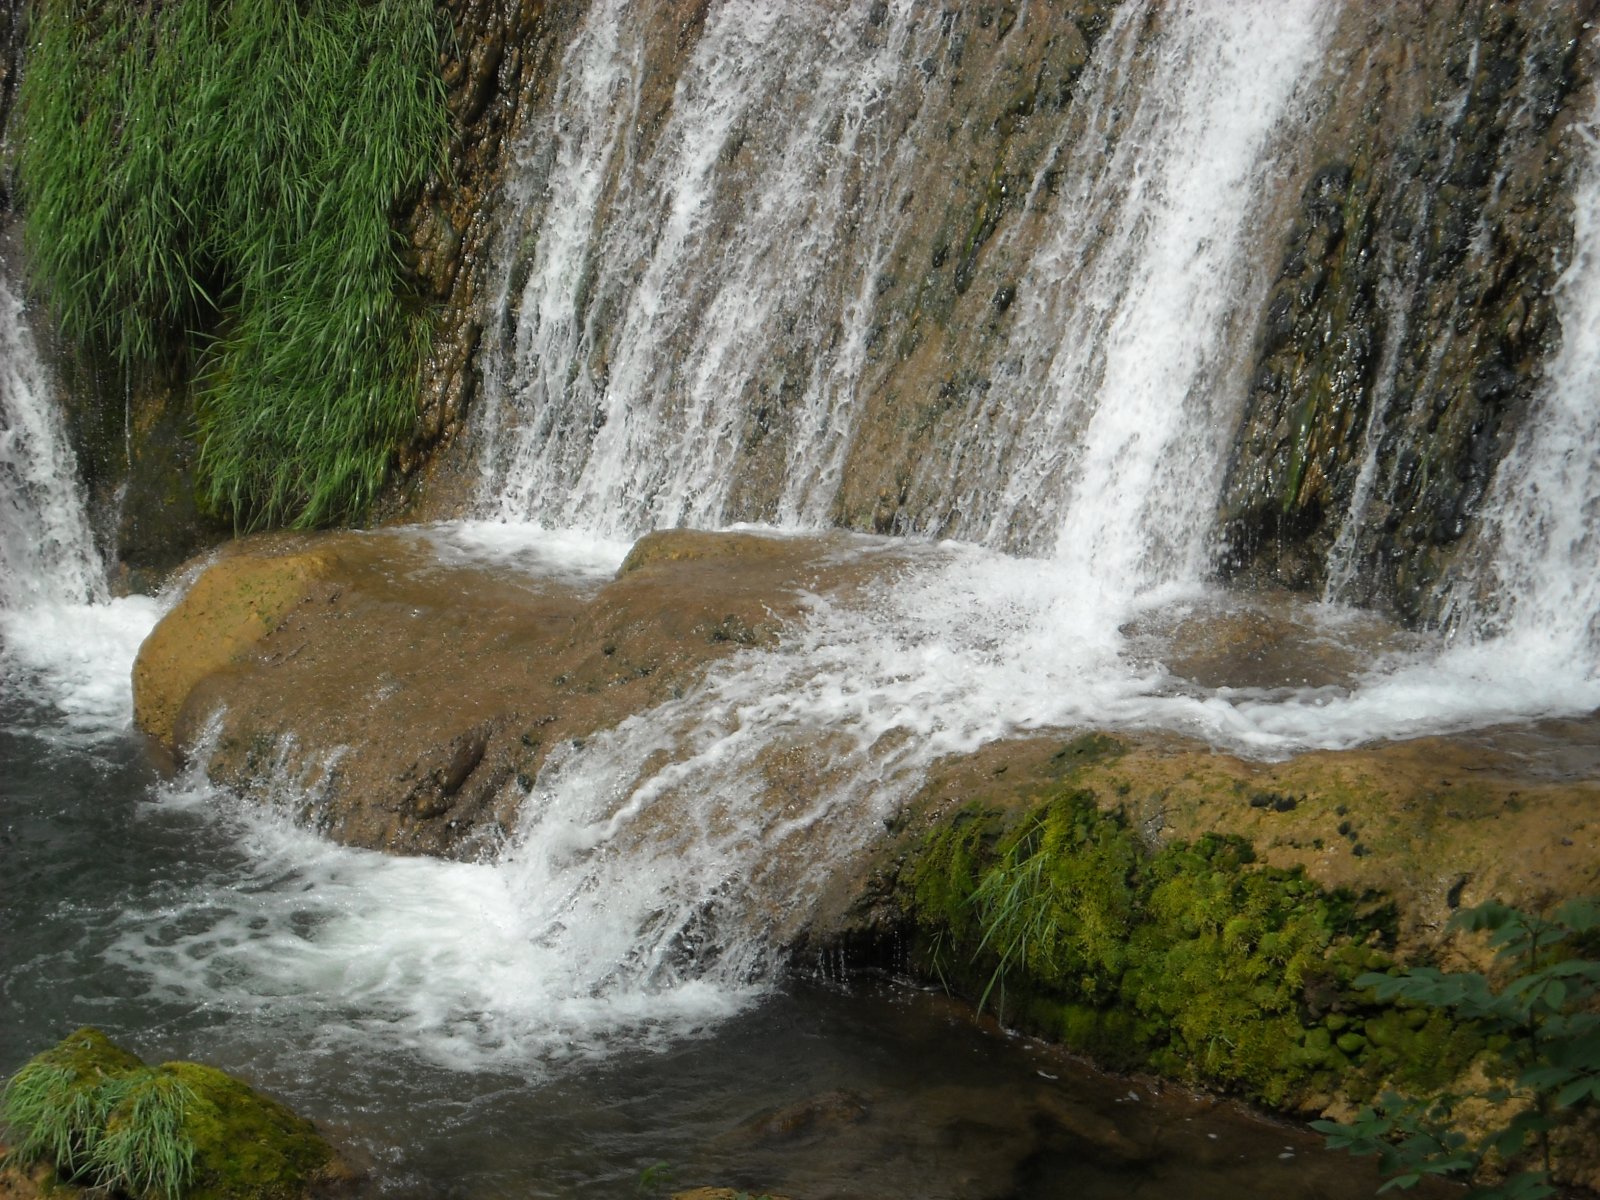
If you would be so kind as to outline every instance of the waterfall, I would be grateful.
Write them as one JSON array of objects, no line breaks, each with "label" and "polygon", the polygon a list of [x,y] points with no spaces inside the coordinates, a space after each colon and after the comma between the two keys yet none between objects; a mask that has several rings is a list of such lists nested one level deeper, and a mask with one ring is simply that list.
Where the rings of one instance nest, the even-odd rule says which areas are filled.
[{"label": "waterfall", "polygon": [[0,275],[0,528],[0,675],[10,699],[43,704],[48,713],[39,729],[48,737],[90,742],[119,734],[131,724],[130,673],[136,650],[160,613],[158,602],[146,597],[111,598],[77,478],[76,464],[65,434],[54,383],[28,327],[22,302]]},{"label": "waterfall", "polygon": [[1132,5],[1121,10],[1084,124],[1049,164],[1073,182],[1057,207],[1058,232],[1037,252],[1021,291],[1030,298],[1001,357],[1019,364],[1017,376],[989,392],[989,409],[978,424],[1004,429],[962,455],[963,472],[946,485],[968,494],[959,506],[977,540],[989,545],[1016,544],[1055,555],[1103,585],[1129,592],[1163,581],[1197,578],[1208,563],[1210,525],[1239,395],[1240,314],[1252,312],[1264,289],[1261,246],[1250,234],[1262,227],[1286,147],[1273,135],[1306,104],[1336,6],[1302,2],[1270,5],[1192,5],[1180,10],[1159,39],[1135,37],[1145,14]]},{"label": "waterfall", "polygon": [[26,322],[23,304],[4,277],[0,275],[0,514],[0,611],[13,611],[50,603],[79,603],[106,598],[103,573],[76,479],[76,465],[65,435],[51,379]]},{"label": "waterfall", "polygon": [[[930,216],[913,201],[935,175],[948,133],[938,126],[959,82],[949,66],[952,17],[913,3],[838,8],[717,4],[675,85],[664,128],[647,140],[647,16],[632,5],[597,3],[567,51],[551,113],[533,123],[510,214],[505,281],[492,322],[514,331],[490,361],[482,505],[504,518],[635,535],[651,527],[758,519],[801,528],[828,524],[863,403],[874,345],[896,318],[881,309],[893,249],[923,238]],[[998,240],[1018,239],[1017,315],[992,355],[993,377],[938,459],[918,469],[949,511],[928,530],[1012,551],[1066,555],[1127,587],[1201,570],[1234,405],[1235,344],[1261,290],[1255,241],[1297,110],[1303,109],[1336,8],[1302,1],[1291,4],[1124,4],[1077,85],[1078,101],[1026,186]],[[1041,17],[1024,9],[1007,38],[1020,41]],[[752,501],[760,472],[782,476]]]},{"label": "waterfall", "polygon": [[[1600,169],[1591,168],[1578,197],[1578,252],[1560,290],[1564,343],[1544,399],[1500,473],[1482,529],[1484,575],[1457,584],[1458,641],[1327,689],[1203,687],[1168,670],[1128,632],[1170,608],[1206,605],[1215,512],[1273,232],[1273,200],[1312,109],[1339,7],[1310,0],[1127,0],[1090,43],[1051,6],[1022,4],[991,67],[961,57],[977,15],[900,0],[814,5],[714,2],[691,38],[664,37],[653,6],[593,0],[565,45],[548,108],[525,115],[483,318],[480,515],[617,540],[663,526],[758,522],[798,531],[848,521],[920,536],[859,546],[887,564],[879,583],[816,599],[778,650],[724,658],[687,694],[550,754],[529,789],[515,836],[495,863],[401,862],[330,846],[266,813],[233,810],[195,769],[163,795],[170,809],[221,810],[246,848],[252,877],[185,881],[127,922],[114,958],[187,1004],[263,1012],[304,1006],[354,1045],[417,1048],[451,1067],[600,1048],[618,1028],[646,1038],[717,1018],[759,986],[835,865],[872,840],[937,759],[1020,731],[1103,726],[1176,728],[1239,752],[1275,755],[1595,706],[1600,310]],[[7,640],[83,729],[125,728],[127,666],[156,609],[93,604],[104,592],[31,345],[5,292],[4,569]],[[937,199],[969,130],[958,118],[971,92],[1008,96],[1016,143],[995,162],[969,162],[983,199],[952,216]],[[1053,84],[1030,33],[1042,25],[1085,51]],[[858,469],[882,495],[882,521],[848,494]],[[943,346],[928,313],[941,307],[965,332]],[[567,548],[591,572],[604,559],[579,535]],[[868,469],[874,437],[889,463]]]},{"label": "waterfall", "polygon": [[[650,147],[640,144],[648,13],[638,6],[609,0],[594,5],[567,54],[551,115],[533,128],[533,139],[554,144],[552,160],[527,167],[545,182],[519,190],[509,225],[536,243],[526,284],[503,295],[516,320],[508,355],[490,366],[490,412],[510,408],[512,428],[491,424],[484,496],[503,516],[633,535],[657,526],[722,524],[731,519],[729,458],[751,434],[751,418],[735,403],[746,383],[768,371],[783,329],[799,327],[835,343],[811,366],[802,406],[803,440],[790,444],[782,507],[790,519],[816,521],[829,496],[818,486],[838,477],[847,429],[841,411],[864,340],[864,316],[901,160],[918,152],[916,129],[892,123],[923,54],[931,31],[918,27],[916,4],[900,0],[874,28],[862,3],[841,14],[817,6],[715,5],[673,96],[670,116]],[[827,281],[847,254],[862,264],[842,304]],[[858,45],[857,27],[872,29],[868,46]],[[521,270],[513,246],[507,270]]]},{"label": "waterfall", "polygon": [[1498,642],[1516,674],[1600,681],[1600,112],[1599,108],[1569,135],[1583,139],[1585,165],[1574,193],[1574,254],[1555,291],[1563,341],[1548,369],[1540,402],[1498,470],[1479,525],[1476,576],[1458,583],[1449,596],[1454,623],[1474,642]]}]

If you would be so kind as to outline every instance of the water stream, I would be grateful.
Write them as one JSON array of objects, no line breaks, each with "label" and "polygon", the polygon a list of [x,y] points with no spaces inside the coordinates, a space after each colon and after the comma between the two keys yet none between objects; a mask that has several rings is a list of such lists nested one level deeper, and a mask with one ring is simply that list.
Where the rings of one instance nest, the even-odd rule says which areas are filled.
[{"label": "water stream", "polygon": [[[1141,631],[1240,604],[1210,582],[1214,512],[1240,392],[1239,339],[1264,290],[1257,241],[1338,9],[1308,0],[1123,5],[1084,68],[1073,113],[1027,185],[1018,316],[956,443],[923,463],[916,485],[948,497],[943,513],[886,550],[895,564],[875,586],[816,601],[778,649],[724,659],[694,691],[551,758],[531,788],[514,842],[492,863],[400,860],[329,845],[265,808],[217,793],[199,770],[164,778],[131,728],[128,669],[166,599],[109,599],[43,369],[13,293],[0,283],[0,618],[5,936],[0,1070],[77,1023],[99,1022],[146,1054],[207,1057],[270,1086],[369,1154],[386,1194],[614,1195],[663,1159],[690,1176],[811,1196],[1363,1195],[1371,1179],[1313,1158],[1304,1138],[1189,1100],[1098,1078],[1035,1047],[979,1033],[931,998],[894,990],[851,996],[786,983],[775,944],[837,862],[865,844],[937,757],[1031,728],[1168,727],[1261,756],[1600,709],[1600,409],[1600,167],[1591,162],[1575,196],[1579,248],[1559,290],[1564,339],[1539,411],[1501,471],[1481,529],[1480,575],[1457,581],[1445,630],[1403,637],[1337,604],[1302,604],[1298,616],[1332,644],[1364,647],[1368,665],[1349,680],[1227,686],[1186,678]],[[957,84],[935,57],[942,30],[926,5],[714,5],[677,78],[667,116],[652,126],[648,6],[596,0],[566,47],[549,116],[529,127],[504,219],[477,521],[429,531],[439,554],[598,582],[642,531],[761,518],[776,536],[829,525],[844,477],[906,193],[937,140],[937,99]],[[799,344],[826,347],[791,370],[780,471],[752,512],[741,475],[762,418],[747,402],[750,382]],[[760,801],[783,755],[826,760],[823,786],[771,820]],[[760,1113],[836,1094],[799,1136],[774,1134]]]}]

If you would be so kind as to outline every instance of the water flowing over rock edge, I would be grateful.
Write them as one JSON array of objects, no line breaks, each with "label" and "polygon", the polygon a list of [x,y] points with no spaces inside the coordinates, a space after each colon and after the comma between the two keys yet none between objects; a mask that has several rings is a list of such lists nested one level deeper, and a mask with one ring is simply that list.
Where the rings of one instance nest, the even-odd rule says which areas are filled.
[{"label": "water flowing over rock edge", "polygon": [[[1178,854],[1181,869],[1247,911],[1313,906],[1309,940],[1293,950],[1293,983],[1246,1013],[1225,997],[1209,1037],[1243,1038],[1227,1021],[1274,1030],[1243,1061],[1206,1053],[1197,1031],[1134,1021],[1143,993],[1112,975],[1075,1000],[1060,982],[1010,980],[1010,1020],[1108,1061],[1147,1067],[1296,1111],[1337,1111],[1395,1079],[1438,1086],[1475,1067],[1471,1032],[1408,1020],[1349,992],[1353,973],[1391,960],[1457,962],[1473,948],[1441,932],[1452,909],[1490,896],[1535,909],[1563,896],[1600,892],[1592,816],[1597,794],[1592,717],[1253,762],[1168,733],[1044,734],[995,741],[933,761],[926,782],[891,785],[877,825],[851,809],[826,818],[785,816],[839,785],[852,751],[836,729],[799,729],[751,759],[764,781],[742,809],[694,773],[683,776],[693,803],[675,799],[674,758],[703,762],[739,725],[715,729],[697,751],[629,715],[703,688],[707,669],[728,653],[780,657],[787,627],[773,603],[798,580],[859,589],[897,544],[680,532],[645,538],[610,583],[594,571],[570,594],[436,561],[437,534],[268,539],[238,546],[195,585],[198,606],[179,605],[142,651],[142,663],[168,646],[206,648],[205,628],[233,621],[215,595],[274,596],[254,575],[263,568],[288,585],[269,612],[249,610],[230,659],[183,675],[175,689],[179,747],[204,757],[215,779],[291,810],[336,840],[393,851],[506,856],[556,889],[529,903],[551,913],[553,948],[580,926],[576,897],[595,888],[614,897],[596,932],[647,988],[707,977],[740,987],[788,962],[874,963],[949,982],[975,1000],[990,969],[968,929],[985,846],[1052,804],[1087,803],[1134,855]],[[661,853],[685,886],[640,892],[639,918],[658,927],[645,954],[624,896]],[[971,875],[946,879],[939,903],[926,899],[928,864],[948,857],[949,839],[974,837]],[[433,629],[417,643],[421,675],[388,652],[368,663],[360,646],[394,646],[424,613]],[[759,832],[734,833],[727,861],[689,849],[728,821]],[[635,770],[587,780],[584,757],[619,750]],[[517,675],[494,716],[463,685],[488,700],[507,666]],[[586,797],[574,826],[554,819],[566,789]],[[822,821],[860,826],[842,858]],[[432,718],[402,699],[420,687],[443,700]],[[1581,1144],[1564,1167],[1575,1179],[1594,1180]],[[447,611],[452,628],[475,629],[487,655],[437,623]],[[149,722],[148,673],[141,666],[140,719]],[[1290,971],[1270,954],[1247,972]],[[525,705],[549,690],[547,721]],[[1244,965],[1262,931],[1239,935]],[[638,856],[604,866],[608,845]],[[1120,1000],[1094,1000],[1096,989],[1121,987]],[[590,868],[563,875],[599,850]]]}]

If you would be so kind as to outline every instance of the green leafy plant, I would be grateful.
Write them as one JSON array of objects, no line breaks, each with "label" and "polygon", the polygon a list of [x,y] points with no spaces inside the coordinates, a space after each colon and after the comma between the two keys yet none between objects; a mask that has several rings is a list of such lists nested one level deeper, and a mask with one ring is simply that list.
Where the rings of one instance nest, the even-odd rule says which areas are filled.
[{"label": "green leafy plant", "polygon": [[49,0],[32,6],[28,63],[19,94],[22,140],[16,163],[30,257],[63,332],[132,373],[188,360],[198,381],[201,491],[210,506],[245,526],[279,522],[306,526],[359,516],[385,478],[393,448],[413,421],[417,377],[427,347],[427,316],[405,290],[392,209],[438,160],[446,125],[433,0]]},{"label": "green leafy plant", "polygon": [[980,1000],[980,1009],[1009,973],[1019,968],[1034,975],[1071,978],[1089,1000],[1106,996],[1125,965],[1124,951],[1139,901],[1132,882],[1140,857],[1137,845],[1122,824],[1101,814],[1080,796],[1041,811],[1007,842],[999,861],[984,874],[970,897],[982,932],[974,957],[992,954],[996,961]]},{"label": "green leafy plant", "polygon": [[[1462,911],[1451,922],[1459,929],[1486,933],[1495,952],[1494,972],[1442,972],[1431,967],[1357,977],[1355,985],[1372,989],[1379,1000],[1429,1006],[1488,1029],[1499,1055],[1503,1081],[1475,1096],[1442,1094],[1420,1099],[1388,1093],[1349,1123],[1314,1122],[1331,1147],[1377,1157],[1389,1179],[1383,1190],[1414,1187],[1425,1176],[1474,1178],[1490,1163],[1506,1172],[1499,1182],[1481,1184],[1468,1194],[1486,1200],[1537,1200],[1557,1193],[1552,1181],[1552,1134],[1579,1110],[1600,1101],[1600,899],[1571,900],[1547,915],[1531,915],[1495,901]],[[1507,1114],[1497,1125],[1471,1137],[1455,1127],[1463,1105],[1470,1100]]]}]

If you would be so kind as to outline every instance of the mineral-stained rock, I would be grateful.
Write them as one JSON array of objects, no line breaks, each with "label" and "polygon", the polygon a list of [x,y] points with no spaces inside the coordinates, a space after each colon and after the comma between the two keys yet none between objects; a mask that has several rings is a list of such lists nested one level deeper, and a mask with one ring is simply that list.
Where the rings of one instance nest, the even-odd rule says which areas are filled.
[{"label": "mineral-stained rock", "polygon": [[[1019,811],[1054,791],[1086,787],[1105,810],[1121,812],[1153,847],[1216,833],[1243,836],[1267,866],[1304,869],[1310,881],[1395,903],[1400,941],[1407,954],[1453,955],[1476,953],[1472,944],[1448,937],[1444,928],[1455,909],[1493,899],[1539,911],[1560,898],[1600,893],[1600,721],[1599,717],[1306,753],[1278,762],[1253,761],[1218,752],[1206,744],[1168,733],[1031,737],[998,742],[935,767],[876,866],[881,871],[914,839],[968,803]],[[841,874],[818,928],[837,928],[889,919],[871,906],[870,863]],[[865,896],[870,900],[846,918],[841,910]]]},{"label": "mineral-stained rock", "polygon": [[714,660],[744,648],[775,645],[785,620],[799,615],[801,592],[846,586],[869,569],[839,551],[847,537],[772,538],[736,533],[662,532],[643,539],[615,579],[603,586],[530,576],[511,570],[440,562],[421,533],[397,532],[247,541],[207,570],[147,641],[135,669],[138,722],[181,754],[193,753],[216,724],[208,766],[214,780],[245,788],[287,776],[300,782],[300,817],[341,842],[399,852],[471,856],[492,846],[513,827],[518,808],[550,749],[602,730],[683,690]]},{"label": "mineral-stained rock", "polygon": [[1340,77],[1306,143],[1305,175],[1270,293],[1257,318],[1256,354],[1222,509],[1226,569],[1246,579],[1318,591],[1332,582],[1345,600],[1384,605],[1410,621],[1437,616],[1440,584],[1465,545],[1496,468],[1540,388],[1542,365],[1561,337],[1552,288],[1571,253],[1572,210],[1566,192],[1580,142],[1571,129],[1588,105],[1575,99],[1594,46],[1582,33],[1597,16],[1594,0],[1503,5],[1487,0],[1452,0],[1433,5],[1346,4],[1327,66]]},{"label": "mineral-stained rock", "polygon": [[307,548],[304,539],[278,539],[254,541],[252,552],[226,554],[204,572],[170,616],[146,640],[135,663],[133,680],[136,723],[162,741],[170,741],[181,704],[198,681],[244,654],[275,627],[290,607],[303,599],[311,583],[329,573],[336,560],[327,553]]}]

